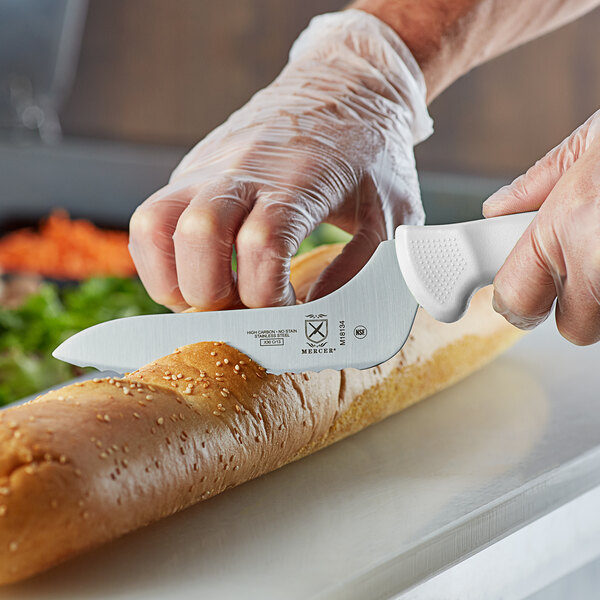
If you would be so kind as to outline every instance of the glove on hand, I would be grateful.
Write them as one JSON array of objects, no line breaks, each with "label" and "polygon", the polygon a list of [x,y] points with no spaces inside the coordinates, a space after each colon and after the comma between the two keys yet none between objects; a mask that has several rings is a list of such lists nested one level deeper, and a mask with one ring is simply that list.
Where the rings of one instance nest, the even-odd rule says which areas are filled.
[{"label": "glove on hand", "polygon": [[520,240],[497,275],[494,282],[495,309],[514,325],[523,329],[531,329],[547,318],[557,297],[556,320],[559,331],[568,340],[580,346],[600,341],[600,110],[591,118],[523,175],[491,196],[484,204],[484,217],[490,217],[539,209],[539,214]]},{"label": "glove on hand", "polygon": [[[131,220],[130,250],[144,285],[155,300],[179,311],[192,306],[204,309],[221,309],[239,306],[257,307],[295,303],[295,293],[289,281],[289,264],[301,241],[323,220],[354,234],[354,238],[310,290],[309,300],[331,292],[358,273],[380,241],[392,238],[395,227],[402,223],[420,224],[424,219],[412,146],[430,135],[433,126],[426,110],[424,77],[410,52],[394,31],[373,16],[355,9],[316,17],[292,47],[289,62],[277,79],[192,149],[175,170],[169,183],[138,207]],[[232,247],[236,246],[237,274],[231,272]]]}]

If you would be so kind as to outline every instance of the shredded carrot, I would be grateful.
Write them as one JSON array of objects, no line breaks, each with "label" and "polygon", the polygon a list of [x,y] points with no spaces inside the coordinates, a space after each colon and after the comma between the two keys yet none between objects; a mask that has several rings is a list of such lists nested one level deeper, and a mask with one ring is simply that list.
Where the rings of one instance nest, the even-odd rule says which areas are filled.
[{"label": "shredded carrot", "polygon": [[48,278],[80,280],[97,275],[133,276],[136,271],[127,247],[129,237],[125,232],[100,229],[87,220],[71,220],[65,211],[56,210],[41,224],[39,230],[23,229],[10,233],[0,239],[0,269],[9,272],[34,273]]}]

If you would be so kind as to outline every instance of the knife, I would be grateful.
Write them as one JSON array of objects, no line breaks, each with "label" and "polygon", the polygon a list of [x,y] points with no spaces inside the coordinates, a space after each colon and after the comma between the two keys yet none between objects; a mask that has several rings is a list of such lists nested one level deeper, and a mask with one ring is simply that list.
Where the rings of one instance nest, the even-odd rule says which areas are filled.
[{"label": "knife", "polygon": [[442,226],[398,226],[394,239],[380,243],[370,260],[354,278],[328,296],[303,304],[284,307],[138,316],[107,321],[79,332],[62,343],[52,354],[56,358],[82,367],[89,366],[121,373],[132,371],[174,351],[181,346],[202,341],[221,341],[237,348],[272,373],[315,371],[353,367],[363,369],[375,366],[390,358],[402,348],[409,334],[419,305],[438,321],[453,322],[462,317],[475,290],[491,283],[513,247],[535,217],[536,211]]}]

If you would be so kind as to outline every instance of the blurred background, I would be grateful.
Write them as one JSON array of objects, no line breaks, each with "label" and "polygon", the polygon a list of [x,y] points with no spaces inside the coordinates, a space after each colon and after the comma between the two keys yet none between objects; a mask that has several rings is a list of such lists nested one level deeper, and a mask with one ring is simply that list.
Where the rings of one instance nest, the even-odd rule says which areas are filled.
[{"label": "blurred background", "polygon": [[[0,0],[0,182],[2,193],[0,224],[4,229],[44,215],[53,206],[63,206],[76,216],[87,216],[104,225],[125,227],[130,213],[148,194],[162,185],[184,152],[247,100],[251,94],[272,80],[284,65],[290,45],[314,14],[343,8],[346,0],[219,0],[88,0]],[[600,56],[599,47],[600,11],[475,70],[446,91],[431,107],[437,134],[416,149],[430,223],[477,217],[481,200],[496,187],[527,168],[598,108],[600,95]]]}]

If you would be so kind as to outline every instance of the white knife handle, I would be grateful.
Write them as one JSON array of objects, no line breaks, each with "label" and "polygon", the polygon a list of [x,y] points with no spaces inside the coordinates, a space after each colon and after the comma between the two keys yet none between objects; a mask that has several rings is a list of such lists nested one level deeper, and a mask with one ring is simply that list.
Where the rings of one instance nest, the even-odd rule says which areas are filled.
[{"label": "white knife handle", "polygon": [[405,282],[418,303],[437,320],[445,322],[457,321],[464,313],[474,292],[478,289],[491,283],[516,243],[536,216],[538,212],[529,212],[462,223],[437,226],[399,226],[395,233],[397,255]]}]

